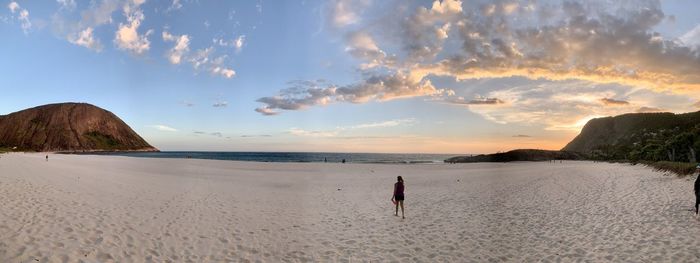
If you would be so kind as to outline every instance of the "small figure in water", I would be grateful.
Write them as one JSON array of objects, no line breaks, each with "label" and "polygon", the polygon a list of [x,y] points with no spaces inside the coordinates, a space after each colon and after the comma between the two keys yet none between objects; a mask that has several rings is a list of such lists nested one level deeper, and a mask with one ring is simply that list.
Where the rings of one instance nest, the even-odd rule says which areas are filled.
[{"label": "small figure in water", "polygon": [[401,207],[402,217],[402,219],[405,219],[404,212],[404,185],[403,180],[401,176],[397,176],[397,181],[394,186],[394,192],[391,200],[394,202],[396,207],[395,216],[398,216],[398,212],[399,206]]},{"label": "small figure in water", "polygon": [[47,162],[48,162],[48,155],[45,156],[47,157],[45,157]]},{"label": "small figure in water", "polygon": [[327,161],[327,158],[325,156],[324,158],[324,163],[328,162]]},{"label": "small figure in water", "polygon": [[342,159],[342,163],[345,163],[347,161],[344,159]]},{"label": "small figure in water", "polygon": [[695,210],[695,215],[697,218],[698,214],[698,210],[700,203],[700,165],[699,163],[696,167],[696,172],[698,172],[698,176],[694,184],[694,192],[696,197]]}]

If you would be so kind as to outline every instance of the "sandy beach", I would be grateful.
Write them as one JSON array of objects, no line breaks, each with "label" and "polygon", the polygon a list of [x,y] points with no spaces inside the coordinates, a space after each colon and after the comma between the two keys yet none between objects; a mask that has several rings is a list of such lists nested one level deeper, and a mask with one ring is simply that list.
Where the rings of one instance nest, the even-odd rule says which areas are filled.
[{"label": "sandy beach", "polygon": [[[679,262],[700,260],[700,222],[692,216],[694,176],[683,178],[663,175],[641,166],[586,162],[563,162],[396,165],[308,163],[265,163],[180,159],[156,159],[107,156],[51,155],[48,163],[42,154],[3,154],[0,163],[0,262],[299,262],[328,261],[351,262],[384,261],[416,262],[555,261],[657,261]],[[402,175],[406,183],[406,220],[395,217],[390,199],[396,175]]]}]

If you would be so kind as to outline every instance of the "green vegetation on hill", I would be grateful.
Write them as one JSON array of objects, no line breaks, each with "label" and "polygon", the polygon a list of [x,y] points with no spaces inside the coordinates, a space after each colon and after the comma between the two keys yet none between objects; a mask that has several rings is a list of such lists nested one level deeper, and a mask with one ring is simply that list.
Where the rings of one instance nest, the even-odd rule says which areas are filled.
[{"label": "green vegetation on hill", "polygon": [[627,114],[614,117],[610,117],[591,120],[584,127],[579,135],[566,146],[563,150],[580,152],[588,155],[591,159],[600,160],[628,160],[632,162],[655,161],[684,162],[696,163],[697,159],[696,153],[700,148],[700,112],[682,114],[662,113],[649,113]]},{"label": "green vegetation on hill", "polygon": [[471,156],[460,156],[449,158],[444,162],[453,163],[486,162],[500,162],[523,161],[537,161],[560,160],[581,160],[586,159],[585,156],[579,153],[563,151],[556,151],[533,149],[519,149],[506,152]]},{"label": "green vegetation on hill", "polygon": [[91,131],[93,132],[88,132],[83,135],[87,140],[89,142],[93,145],[94,148],[105,150],[118,150],[120,145],[118,141],[115,140],[112,136],[100,133],[101,132]]}]

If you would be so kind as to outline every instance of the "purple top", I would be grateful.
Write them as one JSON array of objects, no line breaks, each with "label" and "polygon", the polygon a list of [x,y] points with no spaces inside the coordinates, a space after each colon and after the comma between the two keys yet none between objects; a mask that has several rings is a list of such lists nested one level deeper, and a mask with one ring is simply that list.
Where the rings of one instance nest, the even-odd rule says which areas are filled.
[{"label": "purple top", "polygon": [[404,194],[404,186],[402,182],[397,182],[396,184],[395,182],[394,196],[400,195],[401,196],[405,195]]}]

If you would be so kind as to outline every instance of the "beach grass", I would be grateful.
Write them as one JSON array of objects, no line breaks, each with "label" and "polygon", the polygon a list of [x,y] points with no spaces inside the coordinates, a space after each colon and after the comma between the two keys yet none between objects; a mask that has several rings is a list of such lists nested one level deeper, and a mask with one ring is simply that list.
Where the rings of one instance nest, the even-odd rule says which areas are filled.
[{"label": "beach grass", "polygon": [[674,173],[678,176],[682,177],[693,174],[696,169],[696,163],[682,162],[660,161],[656,162],[644,162],[643,164],[648,166],[652,168],[657,171],[668,172]]}]

